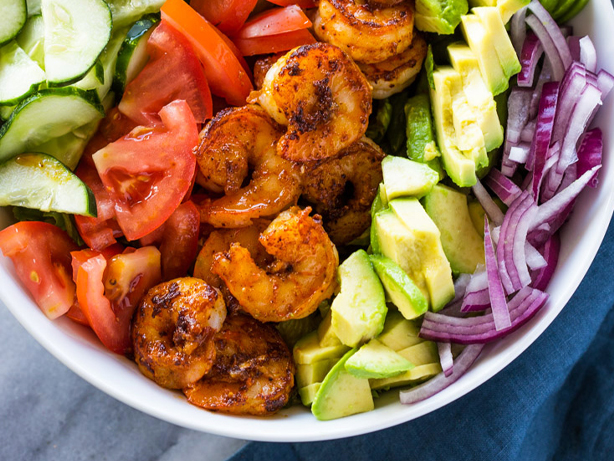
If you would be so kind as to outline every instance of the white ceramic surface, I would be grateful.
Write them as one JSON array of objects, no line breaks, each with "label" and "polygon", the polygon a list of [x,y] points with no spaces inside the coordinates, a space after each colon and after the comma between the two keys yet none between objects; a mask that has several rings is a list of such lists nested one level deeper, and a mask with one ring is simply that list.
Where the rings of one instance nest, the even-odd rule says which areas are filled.
[{"label": "white ceramic surface", "polygon": [[[606,100],[595,122],[604,132],[605,154],[604,166],[600,174],[601,185],[595,190],[586,190],[579,199],[574,214],[562,233],[563,248],[558,268],[548,290],[551,296],[547,304],[534,319],[518,331],[493,345],[488,346],[469,372],[453,385],[429,400],[410,406],[403,406],[398,401],[398,392],[392,391],[376,401],[376,411],[327,422],[318,422],[306,408],[296,406],[270,418],[236,417],[206,412],[188,404],[181,393],[164,390],[142,376],[133,362],[104,350],[91,331],[65,319],[50,322],[32,301],[17,279],[10,261],[0,255],[0,297],[20,323],[48,350],[73,371],[98,388],[132,407],[180,426],[215,434],[245,439],[265,441],[314,441],[354,436],[390,427],[419,417],[444,406],[476,388],[504,368],[524,351],[546,329],[567,303],[586,273],[603,239],[614,209],[614,145],[614,94]],[[573,22],[576,35],[590,34],[597,48],[600,67],[614,74],[614,42],[613,38],[614,14],[610,0],[591,0],[587,8]],[[9,225],[9,216],[0,209],[0,229]]]}]

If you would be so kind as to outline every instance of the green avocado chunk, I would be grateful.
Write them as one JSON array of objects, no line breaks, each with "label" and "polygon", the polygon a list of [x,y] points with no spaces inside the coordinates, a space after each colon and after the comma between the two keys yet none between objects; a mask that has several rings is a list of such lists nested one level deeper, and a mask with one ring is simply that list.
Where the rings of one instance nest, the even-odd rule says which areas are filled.
[{"label": "green avocado chunk", "polygon": [[[500,61],[495,46],[496,40],[503,39],[498,36],[483,23],[477,15],[469,14],[462,17],[462,24],[461,29],[467,43],[478,59],[480,69],[482,76],[490,91],[495,96],[507,90],[509,86],[509,79]],[[509,40],[507,33],[505,39]]]},{"label": "green avocado chunk", "polygon": [[345,366],[347,361],[356,351],[356,349],[352,349],[338,361],[327,375],[316,394],[311,407],[311,411],[318,420],[331,420],[359,413],[370,411],[374,409],[374,403],[368,379],[358,378],[346,371]]},{"label": "green avocado chunk", "polygon": [[431,341],[424,341],[396,352],[416,366],[408,371],[391,378],[375,379],[370,380],[370,385],[373,390],[385,389],[393,387],[405,386],[411,384],[416,384],[425,380],[441,372],[442,370],[439,360],[439,356],[436,344]]},{"label": "green avocado chunk", "polygon": [[370,258],[374,268],[382,283],[386,293],[392,302],[407,319],[411,319],[419,317],[428,310],[428,301],[416,285],[403,270],[399,265],[392,260],[382,255],[371,255]]},{"label": "green avocado chunk", "polygon": [[371,341],[364,345],[345,362],[345,369],[354,376],[359,378],[376,379],[393,377],[412,369],[415,366],[409,361],[391,349],[385,346],[376,339],[372,339]]},{"label": "green avocado chunk", "polygon": [[484,26],[493,37],[495,50],[501,65],[505,74],[508,79],[520,72],[522,68],[517,55],[510,38],[505,28],[505,25],[499,11],[496,7],[478,7],[471,10],[480,20]]},{"label": "green avocado chunk", "polygon": [[293,349],[293,356],[296,364],[308,364],[327,359],[338,359],[350,349],[346,346],[342,344],[334,346],[328,346],[324,347],[319,344],[318,335],[318,331],[313,331],[302,338],[297,342]]},{"label": "green avocado chunk", "polygon": [[424,341],[419,335],[420,327],[413,321],[407,320],[400,312],[394,311],[389,311],[383,331],[377,338],[379,342],[395,351],[399,351],[420,343]]},{"label": "green avocado chunk", "polygon": [[409,159],[418,162],[424,163],[438,173],[440,181],[445,176],[439,158],[441,154],[437,146],[433,129],[433,123],[429,96],[427,92],[426,94],[419,94],[409,99],[405,106],[405,113],[407,121],[406,133],[407,139],[407,154]]},{"label": "green avocado chunk", "polygon": [[374,271],[368,255],[364,250],[359,250],[354,253],[339,266],[338,273],[340,281],[341,291],[333,301],[331,308],[332,316],[332,330],[342,343],[351,347],[355,347],[375,337],[382,331],[387,311],[384,292],[381,282]]},{"label": "green avocado chunk", "polygon": [[485,264],[484,245],[483,240],[475,229],[469,212],[466,195],[444,185],[437,185],[424,199],[425,210],[437,226],[441,233],[441,240],[444,251],[454,274],[465,273],[472,274],[479,264]]},{"label": "green avocado chunk", "polygon": [[467,13],[468,9],[468,5],[467,0],[416,0],[415,5],[415,24],[417,29],[426,32],[431,32],[443,35],[453,34],[461,20],[461,16]]},{"label": "green avocado chunk", "polygon": [[386,193],[388,202],[396,198],[406,196],[412,196],[420,198],[427,194],[439,180],[439,174],[426,164],[413,161],[406,158],[394,156],[386,156],[381,163],[384,183],[384,189]]},{"label": "green avocado chunk", "polygon": [[439,230],[417,199],[412,198],[394,199],[389,204],[390,208],[376,213],[373,225],[375,228],[374,232],[381,254],[395,261],[418,287],[429,301],[433,311],[438,311],[454,297],[454,287],[450,265],[442,249]]},{"label": "green avocado chunk", "polygon": [[452,43],[447,48],[450,60],[454,69],[462,76],[462,89],[470,108],[475,115],[475,119],[483,135],[485,149],[489,152],[501,146],[504,139],[504,132],[497,111],[497,106],[493,96],[486,86],[481,74],[477,57],[465,43]]},{"label": "green avocado chunk", "polygon": [[457,134],[455,130],[453,107],[455,93],[462,89],[462,80],[460,74],[448,66],[437,67],[433,73],[434,89],[430,90],[437,140],[442,155],[441,159],[445,170],[452,180],[460,187],[471,187],[477,182],[476,171],[476,163],[471,154],[467,155],[459,149]]}]

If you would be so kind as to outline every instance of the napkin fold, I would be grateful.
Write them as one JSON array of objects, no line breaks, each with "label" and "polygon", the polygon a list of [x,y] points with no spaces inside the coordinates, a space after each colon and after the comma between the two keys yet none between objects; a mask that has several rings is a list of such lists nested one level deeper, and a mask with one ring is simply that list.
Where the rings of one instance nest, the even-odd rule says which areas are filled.
[{"label": "napkin fold", "polygon": [[499,461],[566,460],[605,460],[614,458],[614,309],[614,225],[611,225],[595,260],[582,283],[568,304],[541,337],[508,367],[471,393],[441,409],[405,424],[367,435],[326,442],[277,444],[273,443],[250,443],[232,457],[231,461],[259,461],[272,460],[295,461],[381,461],[407,460],[434,461],[495,460]]}]

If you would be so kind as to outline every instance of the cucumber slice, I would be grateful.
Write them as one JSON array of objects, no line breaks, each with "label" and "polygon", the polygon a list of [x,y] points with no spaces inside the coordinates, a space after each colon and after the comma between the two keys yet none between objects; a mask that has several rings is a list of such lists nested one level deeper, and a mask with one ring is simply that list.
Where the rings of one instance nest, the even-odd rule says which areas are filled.
[{"label": "cucumber slice", "polygon": [[166,0],[107,0],[112,13],[114,27],[120,27],[132,24],[144,15],[151,13],[159,12]]},{"label": "cucumber slice", "polygon": [[134,79],[145,66],[149,58],[147,51],[147,42],[156,25],[160,20],[160,14],[151,14],[145,16],[139,20],[130,28],[118,54],[114,80],[113,84],[113,88],[116,93],[122,95],[127,84]]},{"label": "cucumber slice", "polygon": [[89,141],[97,131],[100,120],[95,120],[71,132],[59,137],[50,140],[36,147],[36,151],[50,155],[58,160],[71,170],[75,169],[81,157],[83,152]]},{"label": "cucumber slice", "polygon": [[80,179],[58,160],[48,155],[39,153],[25,153],[4,162],[0,166],[0,206],[18,206],[37,209],[46,212],[50,211],[91,216],[97,216],[96,202],[93,193]]},{"label": "cucumber slice", "polygon": [[94,66],[88,72],[83,79],[74,84],[75,87],[87,90],[97,89],[99,86],[104,85],[105,80],[104,71],[104,67],[102,61],[99,59]]},{"label": "cucumber slice", "polygon": [[45,59],[45,69],[49,86],[64,86],[78,81],[93,67],[109,41],[113,25],[110,10],[106,2],[102,0],[42,0],[41,6],[45,29],[45,41],[44,45]]},{"label": "cucumber slice", "polygon": [[29,95],[35,92],[40,84],[45,81],[45,72],[25,52],[15,41],[11,41],[0,49],[0,105],[15,105],[20,101]]},{"label": "cucumber slice", "polygon": [[19,45],[31,59],[37,62],[40,67],[44,70],[44,25],[42,15],[37,15],[29,18],[22,30],[16,38],[16,40]]},{"label": "cucumber slice", "polygon": [[0,28],[0,45],[2,45],[13,39],[18,34],[25,24],[27,19],[27,8],[25,0],[2,0],[0,3],[0,16],[2,25]]},{"label": "cucumber slice", "polygon": [[41,13],[41,0],[26,0],[27,6],[27,10],[28,16],[33,16],[42,14]]},{"label": "cucumber slice", "polygon": [[19,104],[5,123],[0,129],[0,161],[24,152],[33,150],[37,146],[57,137],[62,136],[90,122],[100,119],[104,116],[104,111],[95,92],[88,92],[75,88],[67,88],[42,90],[26,99]]}]

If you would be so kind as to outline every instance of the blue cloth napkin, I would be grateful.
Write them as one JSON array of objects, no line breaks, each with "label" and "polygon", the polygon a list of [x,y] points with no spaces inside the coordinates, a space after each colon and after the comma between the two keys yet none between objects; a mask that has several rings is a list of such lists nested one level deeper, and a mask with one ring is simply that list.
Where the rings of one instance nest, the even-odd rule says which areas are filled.
[{"label": "blue cloth napkin", "polygon": [[432,461],[496,460],[500,461],[567,460],[614,460],[614,309],[614,223],[609,229],[603,244],[586,277],[569,303],[542,336],[512,364],[486,383],[454,403],[421,418],[393,428],[362,436],[328,442],[279,444],[271,443],[250,443],[230,459],[234,461],[267,460],[351,461],[409,460]]}]

